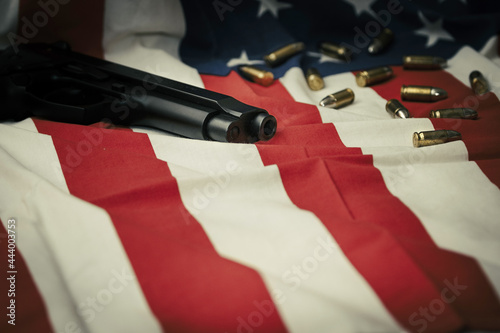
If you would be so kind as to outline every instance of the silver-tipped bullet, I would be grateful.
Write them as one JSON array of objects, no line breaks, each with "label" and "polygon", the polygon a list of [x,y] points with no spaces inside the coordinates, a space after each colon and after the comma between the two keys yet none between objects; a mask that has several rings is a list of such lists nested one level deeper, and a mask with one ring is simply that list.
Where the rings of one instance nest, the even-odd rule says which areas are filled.
[{"label": "silver-tipped bullet", "polygon": [[392,41],[394,37],[394,36],[393,32],[388,28],[384,28],[381,33],[374,38],[372,42],[369,46],[367,51],[371,54],[375,54],[379,53],[389,45]]},{"label": "silver-tipped bullet", "polygon": [[332,95],[329,95],[325,97],[320,101],[319,105],[323,107],[333,107],[334,104],[335,106],[336,100]]},{"label": "silver-tipped bullet", "polygon": [[421,147],[434,145],[463,139],[462,138],[459,132],[451,130],[434,130],[436,131],[431,131],[415,132],[413,135],[413,147]]},{"label": "silver-tipped bullet", "polygon": [[397,99],[392,99],[387,102],[386,107],[386,111],[396,118],[406,119],[411,118],[411,116],[407,108],[402,105]]},{"label": "silver-tipped bullet", "polygon": [[431,110],[430,113],[430,118],[451,118],[472,119],[477,119],[478,115],[477,111],[474,110],[469,108],[450,108],[448,109]]},{"label": "silver-tipped bullet", "polygon": [[320,106],[332,108],[337,109],[341,108],[353,102],[355,96],[353,91],[349,88],[345,89],[332,94],[330,94],[321,100],[319,104]]},{"label": "silver-tipped bullet", "polygon": [[432,101],[436,101],[444,99],[448,97],[448,96],[447,92],[443,89],[442,88],[432,87],[431,92],[431,99]]},{"label": "silver-tipped bullet", "polygon": [[435,87],[427,86],[410,85],[408,86],[403,85],[401,89],[401,98],[404,100],[413,101],[417,101],[432,102],[441,100],[447,98],[448,96],[447,92],[444,89]]}]

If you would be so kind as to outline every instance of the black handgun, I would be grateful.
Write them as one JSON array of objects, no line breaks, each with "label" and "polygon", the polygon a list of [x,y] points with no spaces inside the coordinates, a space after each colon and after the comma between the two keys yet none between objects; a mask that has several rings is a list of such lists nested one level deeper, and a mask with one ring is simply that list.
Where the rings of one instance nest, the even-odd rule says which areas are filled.
[{"label": "black handgun", "polygon": [[51,44],[28,43],[17,48],[6,48],[0,55],[0,120],[12,119],[17,121],[28,117],[35,116],[55,121],[87,125],[104,120],[116,125],[133,126],[146,126],[166,131],[188,138],[240,143],[251,143],[261,140],[266,141],[272,138],[276,132],[277,120],[265,110],[242,103],[232,97],[89,56],[71,51],[69,45],[63,41]]}]

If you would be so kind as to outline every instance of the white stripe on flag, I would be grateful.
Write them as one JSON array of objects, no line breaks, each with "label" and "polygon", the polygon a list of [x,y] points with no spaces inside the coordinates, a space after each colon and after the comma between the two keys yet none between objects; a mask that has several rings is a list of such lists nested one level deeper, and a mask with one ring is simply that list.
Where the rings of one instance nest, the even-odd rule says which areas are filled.
[{"label": "white stripe on flag", "polygon": [[105,18],[103,43],[105,59],[161,76],[197,86],[203,87],[203,83],[196,70],[182,63],[179,56],[180,43],[185,34],[185,25],[183,9],[179,0],[170,1],[154,0],[145,1],[123,0],[106,0],[105,9]]},{"label": "white stripe on flag", "polygon": [[[333,326],[338,332],[383,331],[388,332],[401,330],[369,286],[347,259],[319,219],[311,212],[299,209],[291,202],[283,186],[279,171],[275,165],[264,167],[257,149],[254,145],[225,144],[181,139],[152,134],[149,136],[157,157],[168,162],[170,170],[177,180],[182,200],[187,209],[200,223],[220,255],[253,268],[261,274],[288,329],[293,332],[330,332]],[[308,277],[301,278],[294,273],[294,267],[305,267],[309,270]]]},{"label": "white stripe on flag", "polygon": [[[146,301],[111,220],[106,212],[69,194],[60,167],[54,170],[52,161],[58,161],[55,149],[49,136],[33,133],[10,126],[1,125],[0,137],[2,161],[0,207],[6,207],[1,212],[2,221],[15,216],[19,228],[19,249],[23,254],[44,299],[55,331],[63,331],[72,323],[87,332],[162,332]],[[78,309],[76,314],[72,309]]]},{"label": "white stripe on flag", "polygon": [[[307,85],[302,69],[295,67],[289,70],[280,80],[283,86],[287,89],[297,103],[298,102],[316,105],[318,109],[323,123],[336,122],[343,122],[365,120],[389,119],[390,115],[384,111],[386,101],[380,98],[378,94],[371,89],[363,88],[358,86],[355,81],[355,76],[350,72],[324,77],[325,87],[318,91],[312,91]],[[352,89],[355,95],[353,103],[347,109],[333,109],[319,106],[319,102],[328,95],[345,89],[347,88]]]},{"label": "white stripe on flag", "polygon": [[363,148],[372,147],[386,147],[385,152],[395,152],[391,150],[395,147],[413,147],[412,140],[412,136],[414,132],[419,131],[434,130],[432,123],[427,119],[414,118],[410,119],[395,119],[368,121],[346,122],[334,123],[336,129],[344,145],[348,147],[359,147]]},{"label": "white stripe on flag", "polygon": [[34,123],[31,118],[27,118],[23,120],[18,122],[9,120],[7,121],[1,122],[5,125],[8,125],[12,127],[22,129],[36,133],[38,133],[38,131]]},{"label": "white stripe on flag", "polygon": [[495,65],[500,67],[499,42],[498,36],[492,36],[485,44],[479,53],[484,56],[488,59],[492,61]]},{"label": "white stripe on flag", "polygon": [[467,161],[466,148],[462,142],[453,142],[448,144],[421,148],[410,148],[403,150],[363,148],[363,153],[374,155],[374,165],[381,171],[388,189],[415,213],[436,243],[441,247],[475,257],[476,259],[498,264],[498,254],[500,250],[498,223],[498,216],[500,216],[500,190],[485,176],[476,163]]},{"label": "white stripe on flag", "polygon": [[438,246],[474,257],[482,266],[487,265],[486,273],[494,284],[499,296],[500,294],[500,275],[498,253],[500,253],[500,232],[498,228],[498,218],[500,214],[500,191],[483,173],[476,163],[463,161],[465,147],[460,141],[438,146],[440,147],[410,148],[402,154],[396,154],[364,148],[362,153],[374,155],[374,164],[381,172],[387,187],[393,195],[399,198],[419,219]]},{"label": "white stripe on flag", "polygon": [[44,179],[54,185],[59,189],[67,193],[69,192],[66,182],[62,173],[62,169],[59,163],[58,157],[53,145],[52,140],[49,136],[39,134],[31,118],[28,118],[20,122],[12,123],[8,125],[0,124],[1,132],[0,143],[3,149],[19,163],[39,177]]},{"label": "white stripe on flag", "polygon": [[[67,187],[62,174],[51,168],[49,161],[58,161],[50,136],[36,134],[31,131],[13,128],[16,125],[20,128],[27,128],[36,132],[36,128],[30,118],[12,126],[0,125],[0,153],[1,157],[0,172],[0,217],[6,229],[8,219],[12,218],[16,219],[16,246],[22,254],[45,303],[49,318],[54,328],[58,331],[65,328],[68,323],[74,323],[79,327],[84,327],[75,309],[51,250],[41,234],[33,209],[25,204],[32,187],[36,186],[36,179],[44,179],[60,190],[67,192]],[[23,177],[22,173],[28,173],[33,179],[32,183]],[[19,176],[14,176],[13,171]]]},{"label": "white stripe on flag", "polygon": [[482,260],[483,261],[479,261],[481,267],[485,273],[489,278],[494,290],[496,291],[496,295],[499,299],[500,297],[500,265],[497,263],[493,263]]}]

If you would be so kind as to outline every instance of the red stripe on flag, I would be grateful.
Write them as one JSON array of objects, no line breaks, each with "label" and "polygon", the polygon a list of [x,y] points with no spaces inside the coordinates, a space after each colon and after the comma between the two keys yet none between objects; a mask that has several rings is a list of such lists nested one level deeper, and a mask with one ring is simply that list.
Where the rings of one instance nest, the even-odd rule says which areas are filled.
[{"label": "red stripe on flag", "polygon": [[[435,299],[439,299],[439,291],[414,261],[411,254],[406,252],[399,238],[416,239],[424,242],[427,236],[419,224],[408,220],[408,215],[400,203],[394,206],[396,199],[388,193],[372,165],[371,157],[365,156],[340,156],[336,158],[309,158],[305,152],[301,159],[278,164],[285,188],[292,201],[300,208],[312,211],[326,226],[353,265],[365,278],[394,317],[405,327],[411,330],[416,330],[417,326],[410,325],[418,319],[419,306],[425,306]],[[461,327],[462,323],[456,314],[448,306],[443,311],[439,321],[430,323],[429,328],[435,329],[437,325],[448,330]],[[271,161],[274,156],[268,155],[269,147],[258,147],[265,161]],[[380,211],[385,209],[388,216],[381,216]],[[416,311],[418,316],[413,321],[412,316]]]},{"label": "red stripe on flag", "polygon": [[[435,71],[421,71],[403,70],[401,66],[393,66],[394,78],[386,82],[372,87],[380,96],[388,100],[394,98],[401,100],[400,91],[402,85],[426,85],[444,88],[448,94],[448,98],[440,101],[431,103],[402,101],[413,117],[428,118],[431,110],[460,107],[473,108],[479,113],[479,119],[475,120],[451,119],[431,119],[435,129],[448,129],[460,132],[469,154],[469,160],[474,161],[489,159],[496,159],[500,157],[500,102],[492,92],[482,96],[476,96],[470,87],[466,86],[449,73],[441,70]],[[491,179],[498,179],[498,169],[482,168],[483,173]],[[480,167],[485,163],[477,163]]]},{"label": "red stripe on flag", "polygon": [[[274,148],[283,150],[278,165],[284,185],[292,201],[299,207],[314,212],[324,223],[351,262],[366,279],[395,318],[410,331],[417,331],[424,327],[430,331],[448,331],[469,325],[474,328],[499,328],[500,305],[491,286],[474,260],[466,257],[437,248],[415,216],[396,198],[389,193],[378,170],[374,169],[370,156],[348,155],[334,157],[310,158],[306,146],[300,159],[296,151],[286,163],[284,157],[288,149],[284,147]],[[272,146],[257,146],[266,164],[272,163],[275,155]],[[442,299],[443,292],[447,300],[454,299],[449,304]],[[431,319],[427,320],[425,311],[429,311]],[[465,284],[467,292],[461,289]],[[457,293],[449,294],[452,290]]]},{"label": "red stripe on flag", "polygon": [[[9,267],[8,256],[10,254],[8,246],[9,245],[7,231],[2,223],[0,223],[0,252],[2,255],[0,262],[1,275],[2,307],[2,319],[0,325],[0,332],[54,332],[48,316],[47,310],[37,287],[32,277],[21,252],[18,247],[15,250],[12,263],[15,267]],[[13,313],[9,308],[14,300],[14,306]],[[14,275],[13,285],[10,280],[7,279]],[[8,273],[8,271],[15,271],[18,273],[12,274]],[[13,320],[14,325],[9,324],[9,320]],[[13,229],[16,233],[19,240],[17,229]],[[11,312],[14,316],[10,317]],[[20,220],[16,223],[22,223]]]},{"label": "red stripe on flag", "polygon": [[[147,301],[166,332],[215,332],[251,329],[256,332],[272,332],[285,331],[284,326],[258,273],[247,267],[220,257],[216,252],[202,228],[185,208],[181,200],[176,180],[171,174],[166,163],[156,158],[147,135],[138,133],[96,128],[34,120],[39,131],[52,136],[61,164],[71,161],[72,165],[66,165],[64,173],[70,192],[74,195],[105,209],[111,218],[136,274]],[[68,159],[69,154],[78,154],[81,158]]]},{"label": "red stripe on flag", "polygon": [[80,1],[55,1],[46,0],[39,1],[19,0],[19,9],[18,37],[21,42],[46,42],[50,43],[62,40],[71,44],[73,50],[97,57],[103,57],[103,49],[102,45],[104,14],[104,1],[100,0]]}]

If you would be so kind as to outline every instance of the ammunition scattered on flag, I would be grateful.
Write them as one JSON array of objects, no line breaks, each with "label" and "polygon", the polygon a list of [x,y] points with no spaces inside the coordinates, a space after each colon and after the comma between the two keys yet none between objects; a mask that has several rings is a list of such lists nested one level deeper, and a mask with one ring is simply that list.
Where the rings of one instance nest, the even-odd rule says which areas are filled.
[{"label": "ammunition scattered on flag", "polygon": [[432,102],[441,100],[447,98],[448,94],[444,89],[435,87],[427,86],[410,85],[408,86],[403,85],[401,88],[401,97],[403,100],[414,101]]},{"label": "ammunition scattered on flag", "polygon": [[346,47],[338,45],[333,43],[327,42],[322,42],[319,47],[320,52],[323,54],[333,58],[339,59],[344,61],[348,61],[351,59],[352,51]]},{"label": "ammunition scattered on flag", "polygon": [[490,91],[490,89],[489,85],[487,81],[484,77],[481,72],[480,72],[476,70],[472,72],[471,72],[469,76],[469,80],[472,88],[475,94],[478,95],[482,95]]},{"label": "ammunition scattered on flag", "polygon": [[432,131],[415,132],[413,135],[413,147],[421,147],[434,145],[463,139],[462,138],[459,132],[451,130],[436,130]]},{"label": "ammunition scattered on flag", "polygon": [[397,99],[392,99],[387,102],[386,107],[386,111],[396,118],[400,118],[404,119],[411,118],[411,116],[407,108],[402,105]]},{"label": "ammunition scattered on flag", "polygon": [[372,42],[369,46],[367,51],[371,54],[377,54],[379,53],[388,47],[388,46],[392,41],[394,37],[393,33],[389,28],[385,28],[381,33],[374,38]]},{"label": "ammunition scattered on flag", "polygon": [[431,110],[430,113],[430,118],[451,118],[472,119],[477,119],[478,115],[477,111],[474,110],[469,108],[450,108],[448,109]]},{"label": "ammunition scattered on flag", "polygon": [[363,87],[372,85],[379,82],[384,81],[392,77],[393,73],[392,69],[386,65],[382,67],[375,68],[368,70],[362,71],[356,74],[356,82],[358,86]]},{"label": "ammunition scattered on flag", "polygon": [[406,69],[413,69],[430,70],[441,69],[447,66],[447,62],[444,58],[435,56],[417,55],[409,55],[403,57],[403,67]]},{"label": "ammunition scattered on flag", "polygon": [[301,42],[295,42],[297,43],[292,43],[270,53],[264,56],[264,60],[269,67],[275,67],[283,63],[290,58],[305,49],[305,44]]},{"label": "ammunition scattered on flag", "polygon": [[243,65],[238,68],[241,75],[253,82],[254,82],[266,87],[270,85],[274,82],[274,75],[270,72],[253,66],[247,65]]},{"label": "ammunition scattered on flag", "polygon": [[306,72],[306,80],[308,85],[310,89],[314,91],[321,90],[324,86],[324,82],[322,77],[318,70],[315,68],[309,68]]},{"label": "ammunition scattered on flag", "polygon": [[319,104],[320,106],[332,108],[337,109],[341,108],[353,102],[355,97],[354,93],[350,88],[346,88],[346,89],[331,94],[322,99]]}]

